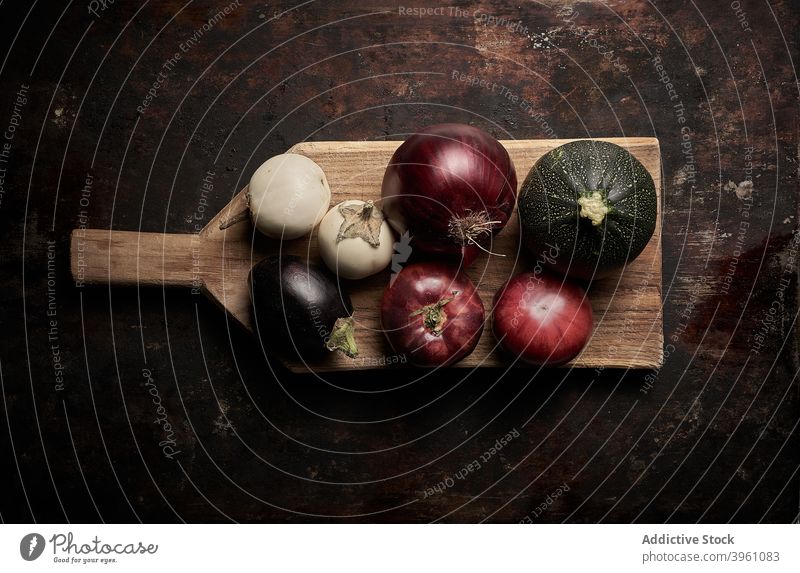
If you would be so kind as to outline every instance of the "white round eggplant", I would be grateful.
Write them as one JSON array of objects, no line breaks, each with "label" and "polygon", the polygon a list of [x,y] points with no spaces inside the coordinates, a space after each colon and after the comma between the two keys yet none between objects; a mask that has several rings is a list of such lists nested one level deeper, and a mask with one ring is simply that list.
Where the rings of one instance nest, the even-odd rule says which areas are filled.
[{"label": "white round eggplant", "polygon": [[371,201],[347,200],[333,207],[325,216],[320,224],[318,235],[320,255],[327,266],[341,277],[347,279],[360,279],[375,274],[389,265],[394,251],[394,240],[390,226],[380,209]]},{"label": "white round eggplant", "polygon": [[308,234],[324,216],[330,204],[331,192],[327,179],[322,169],[312,160],[302,155],[288,153],[272,157],[263,163],[255,172],[251,178],[248,193],[248,203],[251,220],[258,230],[269,237],[280,239],[294,239]]}]

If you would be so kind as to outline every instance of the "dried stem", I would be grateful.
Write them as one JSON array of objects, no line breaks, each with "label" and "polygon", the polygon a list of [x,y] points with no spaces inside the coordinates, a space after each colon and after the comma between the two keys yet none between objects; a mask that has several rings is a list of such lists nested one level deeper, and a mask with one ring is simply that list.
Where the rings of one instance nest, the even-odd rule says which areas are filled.
[{"label": "dried stem", "polygon": [[426,305],[409,314],[410,317],[422,315],[425,327],[435,336],[440,336],[447,318],[444,307],[458,295],[460,291],[452,291],[453,296],[441,298],[438,302]]},{"label": "dried stem", "polygon": [[464,217],[459,219],[453,218],[448,225],[449,229],[449,234],[454,238],[464,247],[468,244],[472,244],[488,254],[496,256],[506,256],[503,254],[495,253],[482,246],[478,240],[483,235],[491,235],[494,225],[501,224],[502,221],[490,220],[487,211],[483,211],[476,213],[470,212]]}]

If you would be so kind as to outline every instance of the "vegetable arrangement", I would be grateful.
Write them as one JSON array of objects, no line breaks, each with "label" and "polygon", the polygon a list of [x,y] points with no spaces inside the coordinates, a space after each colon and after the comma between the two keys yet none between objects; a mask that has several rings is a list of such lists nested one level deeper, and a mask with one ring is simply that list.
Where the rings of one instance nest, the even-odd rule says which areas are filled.
[{"label": "vegetable arrangement", "polygon": [[[330,271],[296,256],[271,256],[253,267],[250,278],[253,310],[260,337],[272,347],[315,361],[334,349],[352,358],[357,355],[356,319],[345,285],[381,272],[391,264],[395,246],[394,231],[410,239],[414,260],[392,275],[380,302],[381,327],[393,351],[418,367],[451,366],[475,350],[486,321],[484,306],[476,288],[465,272],[481,250],[498,257],[506,254],[492,252],[492,239],[507,223],[517,202],[516,169],[501,142],[476,127],[445,123],[420,130],[397,148],[384,174],[380,200],[347,200],[329,209],[331,192],[322,169],[305,156],[289,154],[269,158],[253,175],[248,193],[248,214],[257,229],[269,237],[288,240],[309,234],[319,223],[317,239],[321,259]],[[617,271],[641,254],[655,230],[657,211],[655,184],[644,166],[622,147],[603,141],[581,140],[558,146],[535,163],[521,186],[518,204],[522,242],[533,257],[547,253],[532,269],[511,277],[494,295],[492,331],[502,349],[522,362],[550,366],[566,363],[578,356],[592,335],[592,306],[581,281],[590,281]]]}]

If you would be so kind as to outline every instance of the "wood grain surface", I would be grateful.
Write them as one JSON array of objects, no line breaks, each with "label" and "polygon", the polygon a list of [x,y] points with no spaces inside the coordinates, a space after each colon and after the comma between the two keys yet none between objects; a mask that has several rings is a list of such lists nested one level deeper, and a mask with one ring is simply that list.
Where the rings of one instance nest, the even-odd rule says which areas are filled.
[{"label": "wood grain surface", "polygon": [[[76,230],[72,235],[71,265],[74,279],[94,284],[187,286],[200,289],[245,328],[252,330],[248,277],[251,266],[269,254],[293,254],[321,264],[315,230],[308,237],[282,242],[260,238],[248,221],[221,230],[220,222],[246,209],[245,188],[196,235],[191,235],[92,230]],[[657,368],[663,357],[663,328],[661,293],[660,199],[656,231],[642,254],[618,274],[594,282],[589,290],[596,324],[591,339],[579,356],[565,366],[593,368]],[[333,205],[349,199],[379,200],[383,173],[399,142],[356,142],[336,141],[301,143],[289,151],[310,157],[321,166],[330,182]],[[365,369],[404,364],[407,357],[394,354],[381,331],[379,303],[391,271],[387,270],[361,281],[345,281],[344,287],[353,300],[359,356],[352,358],[333,352],[320,362],[286,361],[286,365],[294,372]],[[495,237],[490,249],[501,256],[482,254],[468,272],[478,288],[489,318],[494,294],[511,276],[528,268],[536,261],[521,246],[516,209],[505,229]],[[569,140],[503,140],[515,165],[520,186],[531,166],[544,154]],[[499,349],[488,322],[476,350],[454,366],[465,368],[525,365]],[[654,178],[659,199],[661,166],[658,141],[654,138],[610,138],[612,142],[627,148],[644,164]]]}]

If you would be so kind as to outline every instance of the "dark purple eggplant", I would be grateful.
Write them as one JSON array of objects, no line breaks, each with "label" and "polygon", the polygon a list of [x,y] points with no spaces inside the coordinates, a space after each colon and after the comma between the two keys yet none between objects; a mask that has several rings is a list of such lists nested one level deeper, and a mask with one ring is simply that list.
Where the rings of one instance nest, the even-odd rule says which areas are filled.
[{"label": "dark purple eggplant", "polygon": [[268,257],[254,266],[250,274],[250,288],[256,331],[265,348],[273,350],[309,361],[320,360],[328,351],[338,349],[351,357],[357,354],[353,337],[352,304],[349,295],[339,287],[335,278],[326,269],[293,255]]}]

